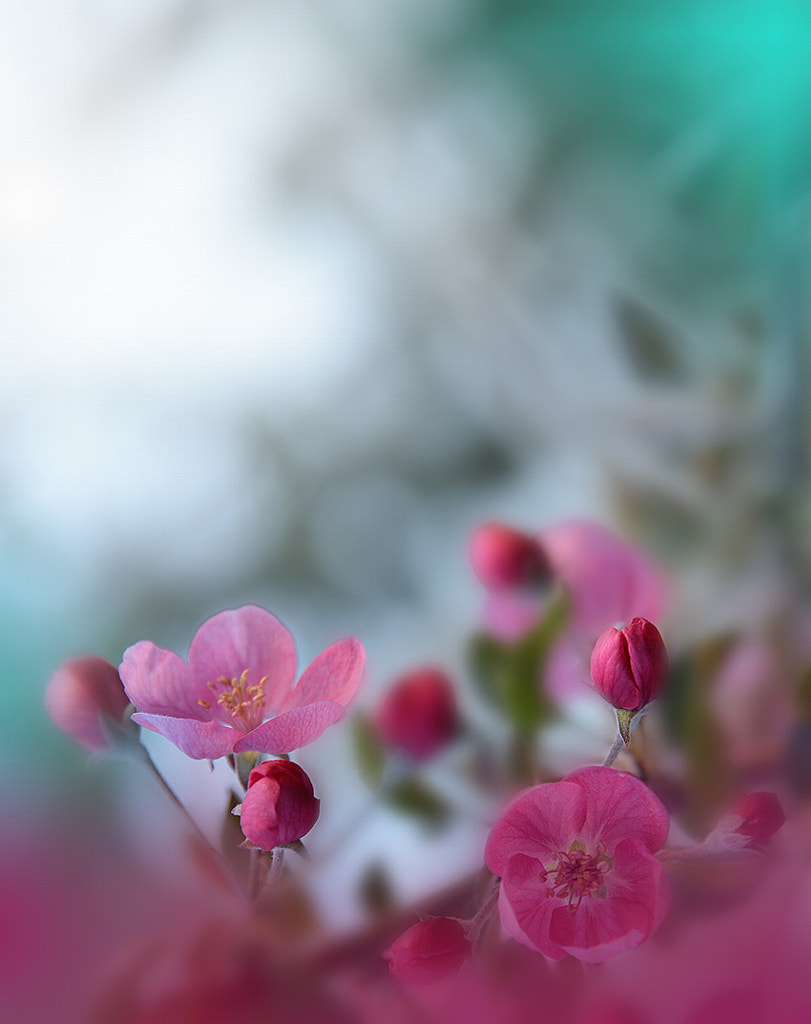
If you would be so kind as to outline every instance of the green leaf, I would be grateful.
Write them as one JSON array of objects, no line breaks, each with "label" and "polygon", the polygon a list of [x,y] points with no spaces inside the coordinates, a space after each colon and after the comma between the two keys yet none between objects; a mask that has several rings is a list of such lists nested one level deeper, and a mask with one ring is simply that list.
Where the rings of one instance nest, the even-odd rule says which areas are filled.
[{"label": "green leaf", "polygon": [[377,788],[381,783],[386,762],[386,751],[380,742],[368,716],[359,711],[353,718],[351,724],[354,755],[362,778],[371,788]]},{"label": "green leaf", "polygon": [[539,622],[527,633],[511,644],[485,634],[473,636],[470,653],[471,667],[475,681],[484,697],[501,711],[519,733],[529,736],[554,716],[555,710],[546,697],[543,688],[543,677],[545,665],[553,645],[565,627],[568,617],[568,598],[562,590],[556,590],[549,598],[545,612]]},{"label": "green leaf", "polygon": [[383,916],[395,907],[396,901],[390,880],[385,865],[375,861],[363,871],[358,884],[358,894],[362,907],[370,913],[376,916]]},{"label": "green leaf", "polygon": [[415,776],[409,776],[386,792],[384,798],[387,804],[397,810],[416,818],[432,829],[437,829],[446,824],[450,816],[450,810],[445,801],[420,779]]}]

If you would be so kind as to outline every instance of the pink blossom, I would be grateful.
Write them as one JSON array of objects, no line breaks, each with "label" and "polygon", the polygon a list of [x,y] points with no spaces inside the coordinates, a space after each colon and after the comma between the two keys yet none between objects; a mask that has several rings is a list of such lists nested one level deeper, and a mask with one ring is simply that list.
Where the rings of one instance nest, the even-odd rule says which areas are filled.
[{"label": "pink blossom", "polygon": [[392,975],[405,982],[418,984],[435,982],[456,973],[470,954],[470,944],[459,921],[453,918],[437,917],[423,920],[409,928],[393,943],[390,952],[389,970]]},{"label": "pink blossom", "polygon": [[67,660],[51,677],[45,693],[45,705],[55,724],[89,751],[108,749],[109,742],[102,726],[102,715],[120,722],[129,703],[118,670],[107,661],[95,655]]},{"label": "pink blossom", "polygon": [[668,670],[667,652],[659,630],[648,620],[636,616],[630,624],[621,630],[611,627],[600,635],[593,650],[590,663],[592,680],[599,693],[615,708],[637,711],[659,696]]},{"label": "pink blossom", "polygon": [[657,569],[641,551],[599,524],[583,520],[571,520],[543,529],[538,537],[556,574],[568,586],[573,602],[573,624],[579,633],[595,635],[611,624],[628,621],[637,615],[654,621],[660,617],[664,600],[664,584]]},{"label": "pink blossom", "polygon": [[505,810],[490,833],[484,857],[490,870],[502,877],[499,909],[503,925],[517,941],[558,961],[569,954],[585,962],[599,963],[642,944],[661,923],[669,900],[664,868],[654,855],[667,836],[670,821],[663,805],[637,777],[605,767],[589,767],[576,770],[559,782],[539,785],[520,794]]},{"label": "pink blossom", "polygon": [[361,682],[366,651],[357,639],[347,638],[332,644],[312,661],[293,689],[297,660],[293,637],[280,621],[263,609],[250,605],[216,614],[202,625],[191,642],[188,661],[145,640],[126,650],[120,671],[128,697],[139,710],[132,720],[167,737],[191,758],[215,759],[231,752],[255,751],[284,754],[312,742],[329,726],[342,719]]},{"label": "pink blossom", "polygon": [[373,717],[373,725],[384,744],[392,749],[404,752],[414,760],[424,760],[431,757],[448,742],[456,730],[458,723],[456,700],[452,681],[441,671],[430,666],[412,672],[395,683],[384,696]]},{"label": "pink blossom", "polygon": [[292,843],[307,834],[318,819],[321,802],[315,798],[311,780],[300,766],[286,759],[264,761],[250,772],[247,792],[242,804],[240,822],[244,834],[255,845],[265,850]]}]

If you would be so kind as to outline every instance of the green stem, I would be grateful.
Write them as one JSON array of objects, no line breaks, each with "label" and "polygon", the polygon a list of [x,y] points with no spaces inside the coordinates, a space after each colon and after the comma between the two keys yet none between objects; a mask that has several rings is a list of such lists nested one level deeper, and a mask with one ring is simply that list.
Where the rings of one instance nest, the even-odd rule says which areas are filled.
[{"label": "green stem", "polygon": [[613,744],[609,751],[607,756],[602,765],[607,767],[613,765],[613,764],[624,745],[623,737],[618,733]]},{"label": "green stem", "polygon": [[214,856],[224,878],[235,893],[244,898],[244,891],[237,881],[221,852],[208,838],[190,814],[185,806],[158,769],[146,748],[141,746],[142,760],[144,764],[152,774],[163,790],[183,816],[192,829],[195,835]]}]

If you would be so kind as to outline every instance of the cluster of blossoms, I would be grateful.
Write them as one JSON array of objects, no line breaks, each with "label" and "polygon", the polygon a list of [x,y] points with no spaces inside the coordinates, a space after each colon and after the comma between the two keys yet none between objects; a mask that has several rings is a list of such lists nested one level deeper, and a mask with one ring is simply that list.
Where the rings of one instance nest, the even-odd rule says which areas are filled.
[{"label": "cluster of blossoms", "polygon": [[[536,536],[496,523],[481,526],[471,541],[471,566],[488,593],[482,626],[471,647],[479,688],[512,737],[507,748],[477,737],[464,713],[456,682],[447,671],[434,664],[411,667],[353,719],[359,767],[375,791],[373,800],[438,820],[441,802],[430,786],[430,769],[452,745],[484,744],[490,769],[480,786],[492,812],[478,879],[463,890],[464,913],[430,912],[378,945],[377,954],[394,984],[434,990],[465,978],[464,999],[478,988],[504,949],[522,949],[542,963],[561,961],[605,964],[641,948],[660,928],[671,902],[670,870],[680,877],[693,865],[757,859],[786,819],[778,798],[767,790],[744,794],[717,818],[702,840],[665,846],[672,826],[667,786],[657,787],[643,758],[636,751],[633,730],[667,687],[671,661],[656,624],[665,592],[656,570],[640,553],[596,524],[577,521],[546,529]],[[54,722],[90,751],[115,746],[138,751],[152,771],[158,771],[142,743],[139,728],[159,734],[192,759],[224,759],[233,771],[233,797],[227,811],[237,814],[250,867],[245,891],[255,907],[269,906],[290,875],[282,856],[287,847],[310,859],[303,842],[318,822],[321,802],[296,753],[345,718],[365,676],[365,650],[357,638],[342,639],[323,650],[296,679],[297,655],[292,635],[274,615],[253,605],[217,614],[198,628],[186,658],[144,640],[126,649],[119,668],[95,656],[70,660],[52,676],[45,699]],[[561,776],[542,763],[540,737],[573,692],[603,699],[616,713],[617,735],[603,763],[582,766]],[[622,754],[632,771],[613,767]],[[460,1020],[464,998],[454,989]]]}]

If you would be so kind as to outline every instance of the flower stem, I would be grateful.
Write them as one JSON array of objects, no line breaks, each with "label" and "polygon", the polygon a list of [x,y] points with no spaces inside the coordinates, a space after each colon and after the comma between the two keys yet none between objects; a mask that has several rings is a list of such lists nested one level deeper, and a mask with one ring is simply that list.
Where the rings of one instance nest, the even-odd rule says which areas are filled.
[{"label": "flower stem", "polygon": [[472,919],[464,923],[465,933],[471,942],[475,943],[478,937],[492,916],[498,901],[500,888],[500,884],[497,879],[493,885],[484,904]]},{"label": "flower stem", "polygon": [[619,731],[602,765],[607,767],[613,765],[613,764],[624,745],[623,739]]},{"label": "flower stem", "polygon": [[244,898],[244,893],[242,888],[236,880],[221,851],[214,845],[200,828],[178,796],[165,779],[145,747],[141,746],[142,761],[167,795],[178,809],[192,829],[196,837],[213,856],[224,880],[233,891]]}]

